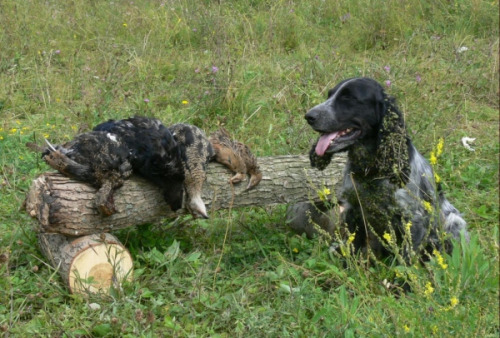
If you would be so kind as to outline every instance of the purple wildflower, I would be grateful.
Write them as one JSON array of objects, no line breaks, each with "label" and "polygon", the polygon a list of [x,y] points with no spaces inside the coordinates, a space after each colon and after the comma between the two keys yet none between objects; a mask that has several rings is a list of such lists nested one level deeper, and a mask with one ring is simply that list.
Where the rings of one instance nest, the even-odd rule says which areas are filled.
[{"label": "purple wildflower", "polygon": [[421,76],[417,74],[416,77],[416,82],[421,82]]},{"label": "purple wildflower", "polygon": [[391,82],[390,80],[386,80],[385,83],[386,86],[389,87],[390,87],[392,83]]},{"label": "purple wildflower", "polygon": [[147,98],[145,98],[144,101],[145,103],[149,103],[151,101]]},{"label": "purple wildflower", "polygon": [[390,72],[391,69],[390,66],[384,66],[384,70],[387,72]]},{"label": "purple wildflower", "polygon": [[61,51],[60,50],[56,50],[55,53],[56,54],[60,54]]},{"label": "purple wildflower", "polygon": [[215,66],[212,66],[212,73],[217,73],[219,70],[219,68]]},{"label": "purple wildflower", "polygon": [[344,23],[348,20],[349,20],[351,16],[349,12],[344,15],[340,17],[341,22]]}]

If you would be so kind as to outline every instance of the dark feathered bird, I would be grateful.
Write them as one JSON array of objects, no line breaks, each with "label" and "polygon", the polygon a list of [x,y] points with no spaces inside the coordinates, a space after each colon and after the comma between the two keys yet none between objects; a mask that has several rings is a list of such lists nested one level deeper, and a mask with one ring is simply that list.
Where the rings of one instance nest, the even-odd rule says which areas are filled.
[{"label": "dark feathered bird", "polygon": [[169,130],[158,119],[142,117],[133,117],[128,119],[118,120],[110,120],[96,126],[93,131],[102,131],[114,133],[122,139],[129,151],[130,162],[133,168],[134,172],[144,177],[162,190],[165,199],[173,211],[182,208],[184,173],[183,163],[181,160],[181,149]]},{"label": "dark feathered bird", "polygon": [[78,135],[72,140],[62,145],[52,145],[47,141],[49,147],[43,151],[42,158],[53,168],[67,176],[90,184],[99,189],[96,195],[95,205],[101,214],[107,216],[116,212],[114,204],[113,194],[114,190],[122,185],[124,180],[128,178],[132,173],[132,167],[128,159],[129,153],[128,149],[117,135],[107,132],[94,131]]},{"label": "dark feathered bird", "polygon": [[262,178],[262,173],[259,168],[256,157],[252,153],[248,146],[231,138],[228,132],[223,128],[220,129],[211,134],[209,138],[215,152],[215,160],[220,163],[223,164],[237,174],[230,178],[230,182],[234,184],[243,181],[247,178],[247,174],[250,175],[249,182],[246,189],[250,189],[258,185]]},{"label": "dark feathered bird", "polygon": [[169,129],[180,148],[181,158],[184,170],[185,180],[184,185],[186,193],[186,207],[194,217],[199,217],[208,218],[206,207],[201,197],[203,184],[206,178],[206,171],[208,163],[214,158],[214,151],[210,142],[202,130],[195,126],[187,124],[180,123],[172,125]]}]

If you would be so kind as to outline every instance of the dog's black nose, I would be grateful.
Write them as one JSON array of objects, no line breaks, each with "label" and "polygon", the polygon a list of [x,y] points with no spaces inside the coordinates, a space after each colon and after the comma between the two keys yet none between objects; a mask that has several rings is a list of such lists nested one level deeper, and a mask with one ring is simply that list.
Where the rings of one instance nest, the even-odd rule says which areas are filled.
[{"label": "dog's black nose", "polygon": [[305,114],[305,118],[309,124],[313,124],[317,118],[317,112],[313,110],[310,110],[309,112]]}]

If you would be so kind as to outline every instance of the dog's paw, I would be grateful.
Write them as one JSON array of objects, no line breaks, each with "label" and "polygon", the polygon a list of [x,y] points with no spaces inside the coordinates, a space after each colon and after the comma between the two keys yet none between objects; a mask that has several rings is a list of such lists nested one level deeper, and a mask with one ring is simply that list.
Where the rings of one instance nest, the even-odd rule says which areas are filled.
[{"label": "dog's paw", "polygon": [[315,151],[316,145],[314,145],[311,149],[309,155],[311,166],[318,169],[319,170],[323,170],[328,166],[331,161],[333,154],[326,153],[322,156],[317,155]]}]

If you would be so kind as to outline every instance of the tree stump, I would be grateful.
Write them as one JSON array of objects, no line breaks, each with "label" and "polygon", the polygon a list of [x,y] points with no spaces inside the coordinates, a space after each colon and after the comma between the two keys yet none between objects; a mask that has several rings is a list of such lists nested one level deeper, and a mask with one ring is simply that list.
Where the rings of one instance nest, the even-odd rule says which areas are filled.
[{"label": "tree stump", "polygon": [[80,237],[70,237],[59,234],[51,233],[39,233],[38,238],[41,251],[54,267],[58,268],[61,276],[72,293],[101,292],[107,292],[112,285],[119,288],[121,282],[125,279],[131,279],[133,263],[131,255],[123,245],[112,234],[97,234]]},{"label": "tree stump", "polygon": [[[100,215],[94,205],[96,189],[84,183],[70,179],[56,172],[49,172],[41,175],[34,180],[26,198],[25,205],[27,213],[38,220],[39,242],[42,252],[60,273],[71,292],[93,292],[106,291],[112,284],[121,282],[125,278],[131,278],[132,259],[129,253],[118,240],[107,232],[114,230],[147,223],[152,224],[184,214],[185,210],[174,212],[167,206],[159,189],[140,177],[134,176],[125,181],[124,185],[115,192],[114,199],[117,213],[107,217]],[[228,181],[234,175],[227,168],[217,163],[210,163],[207,170],[207,178],[203,188],[202,197],[209,211],[221,209],[294,203],[304,201],[318,202],[318,191],[327,188],[334,192],[341,180],[346,159],[345,154],[334,157],[329,167],[322,171],[311,168],[307,156],[280,156],[259,158],[258,162],[263,175],[260,184],[251,190],[245,190],[246,184],[242,183],[232,186]]]}]

